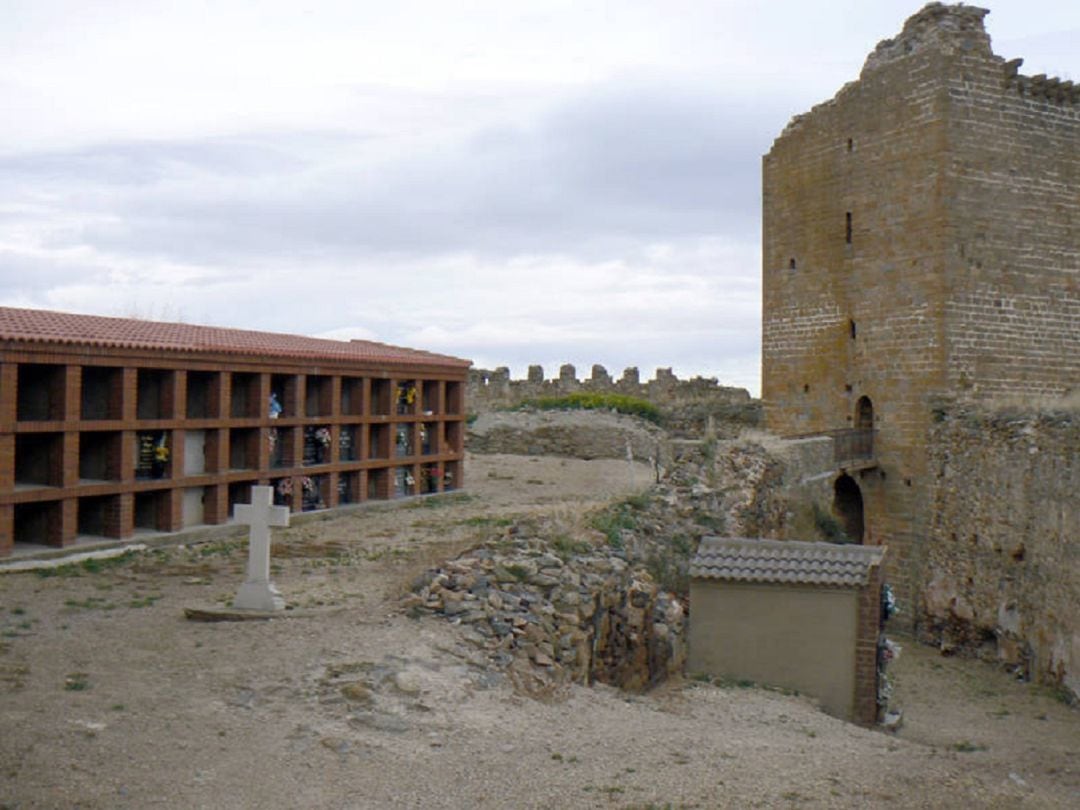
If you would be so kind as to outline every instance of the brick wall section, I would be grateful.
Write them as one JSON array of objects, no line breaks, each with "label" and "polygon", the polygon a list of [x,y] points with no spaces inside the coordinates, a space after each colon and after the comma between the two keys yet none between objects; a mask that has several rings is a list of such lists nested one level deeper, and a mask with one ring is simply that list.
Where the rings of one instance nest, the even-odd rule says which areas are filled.
[{"label": "brick wall section", "polygon": [[857,604],[858,613],[856,635],[855,670],[855,690],[853,712],[853,721],[865,726],[874,726],[878,721],[877,686],[877,644],[880,631],[882,574],[880,566],[871,567],[868,585],[859,589]]},{"label": "brick wall section", "polygon": [[[317,475],[325,506],[337,506],[339,476],[350,474],[349,501],[369,498],[368,473],[385,469],[371,497],[394,498],[393,468],[405,466],[419,483],[423,469],[434,464],[437,491],[463,486],[464,367],[323,363],[316,368],[254,355],[238,356],[96,347],[76,347],[11,340],[0,343],[0,557],[23,541],[61,546],[73,543],[79,534],[81,511],[102,510],[95,519],[106,537],[125,538],[134,534],[137,519],[167,533],[184,529],[184,490],[201,489],[204,524],[219,524],[230,519],[229,484],[267,484],[285,477],[293,478],[293,492],[300,492],[303,477]],[[52,404],[58,419],[44,422],[19,421],[16,414],[20,364],[59,366],[64,377]],[[426,415],[417,403],[408,414],[372,414],[368,393],[372,377],[387,381],[390,386],[413,380],[436,386],[435,401],[451,406]],[[83,369],[90,366],[119,369],[106,398],[108,412],[120,418],[82,419]],[[415,453],[408,457],[368,458],[368,430],[380,424],[391,430],[399,423],[413,424]],[[137,477],[138,435],[147,431],[167,434],[170,457],[163,478]],[[46,454],[49,484],[16,480],[20,436]],[[164,372],[160,394],[161,418],[137,418],[139,371]],[[186,418],[188,372],[211,373],[210,400],[211,418]],[[329,426],[334,436],[327,457],[319,464],[303,466],[305,426]],[[249,393],[255,400],[255,414],[231,415],[231,387],[236,374],[255,375]],[[266,410],[272,375],[290,377],[285,406],[293,416],[270,420]],[[184,475],[186,432],[204,432],[205,467],[200,473]],[[341,413],[341,378],[362,379],[364,408],[356,413]],[[114,472],[108,480],[80,481],[80,452],[100,452],[104,467]],[[285,467],[271,468],[267,432],[272,428],[288,428],[289,443]],[[230,469],[230,440],[255,439],[250,461],[244,469]],[[338,441],[342,424],[355,427],[359,448],[354,460],[341,460]],[[303,416],[304,381],[315,376],[327,383],[314,400],[318,416]],[[434,423],[437,438],[430,452],[423,454],[419,445],[419,422]],[[290,507],[300,510],[300,498],[294,498]],[[444,478],[443,471],[452,472],[453,481]]]},{"label": "brick wall section", "polygon": [[927,443],[934,397],[951,393],[981,399],[1009,394],[1061,394],[1080,385],[1080,245],[1075,238],[1080,202],[1080,90],[1015,76],[1015,66],[992,54],[980,8],[931,4],[908,20],[901,35],[878,45],[857,80],[845,86],[833,99],[792,120],[763,161],[763,401],[767,428],[787,436],[853,426],[857,399],[865,395],[873,402],[878,467],[857,476],[865,506],[866,542],[889,545],[886,575],[904,604],[915,604],[927,577],[928,501],[931,495]]}]

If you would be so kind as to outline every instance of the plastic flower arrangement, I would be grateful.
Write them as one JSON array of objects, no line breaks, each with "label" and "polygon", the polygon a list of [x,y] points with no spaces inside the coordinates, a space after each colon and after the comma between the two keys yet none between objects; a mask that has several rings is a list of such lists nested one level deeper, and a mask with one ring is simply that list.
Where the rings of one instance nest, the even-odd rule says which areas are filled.
[{"label": "plastic flower arrangement", "polygon": [[304,494],[311,494],[315,492],[315,484],[312,478],[305,476],[301,479],[301,484]]},{"label": "plastic flower arrangement", "polygon": [[321,427],[315,430],[314,435],[315,440],[317,441],[325,447],[329,446],[331,442],[331,432],[329,428],[325,427]]},{"label": "plastic flower arrangement", "polygon": [[279,495],[286,497],[291,496],[292,492],[292,478],[283,478],[278,483],[276,488]]}]

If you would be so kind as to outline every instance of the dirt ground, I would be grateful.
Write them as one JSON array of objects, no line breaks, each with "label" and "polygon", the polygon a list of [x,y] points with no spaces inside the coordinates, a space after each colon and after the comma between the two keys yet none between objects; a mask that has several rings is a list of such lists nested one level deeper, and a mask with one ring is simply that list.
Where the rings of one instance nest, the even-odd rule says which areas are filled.
[{"label": "dirt ground", "polygon": [[293,610],[288,618],[236,624],[186,621],[184,607],[224,605],[242,582],[246,548],[238,542],[155,550],[118,564],[86,564],[50,577],[34,572],[0,575],[0,808],[374,808],[1051,807],[1080,807],[1080,715],[1045,689],[1019,682],[986,664],[949,658],[907,642],[892,670],[905,723],[896,735],[858,728],[822,714],[808,700],[756,688],[717,687],[688,680],[668,683],[642,696],[603,687],[570,687],[546,700],[527,699],[442,617],[407,615],[397,600],[423,568],[498,532],[506,517],[533,512],[558,515],[569,524],[603,501],[648,487],[651,470],[622,462],[479,455],[468,460],[469,492],[449,498],[376,505],[332,518],[311,520],[275,534],[273,578]]}]

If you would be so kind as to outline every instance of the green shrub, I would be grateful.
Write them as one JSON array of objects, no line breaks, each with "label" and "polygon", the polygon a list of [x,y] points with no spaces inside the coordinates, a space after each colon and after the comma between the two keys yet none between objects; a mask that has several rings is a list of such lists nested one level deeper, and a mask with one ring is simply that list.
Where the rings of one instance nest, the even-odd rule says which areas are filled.
[{"label": "green shrub", "polygon": [[644,399],[621,394],[607,393],[578,392],[569,395],[554,397],[543,397],[527,400],[522,403],[522,407],[532,407],[542,410],[610,410],[620,413],[637,416],[657,424],[661,421],[660,411],[656,406]]},{"label": "green shrub", "polygon": [[839,522],[833,515],[826,511],[815,502],[813,508],[814,525],[825,541],[834,543],[843,544],[852,543],[851,538],[847,535]]}]

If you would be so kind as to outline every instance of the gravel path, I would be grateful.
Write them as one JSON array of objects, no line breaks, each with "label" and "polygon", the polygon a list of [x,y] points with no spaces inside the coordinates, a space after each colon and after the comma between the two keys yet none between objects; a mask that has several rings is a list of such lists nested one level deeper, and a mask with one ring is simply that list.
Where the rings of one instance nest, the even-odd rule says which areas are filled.
[{"label": "gravel path", "polygon": [[443,500],[380,505],[290,528],[275,536],[274,579],[290,604],[316,612],[316,617],[213,624],[185,621],[183,607],[222,604],[241,582],[245,551],[239,543],[160,551],[77,576],[4,575],[0,587],[0,807],[330,808],[997,807],[1080,807],[1080,725],[1077,713],[1046,692],[977,662],[948,659],[908,643],[894,669],[897,701],[905,708],[905,724],[897,736],[861,729],[819,713],[807,700],[764,690],[716,687],[687,681],[671,682],[646,695],[628,695],[606,687],[569,687],[542,701],[521,697],[504,674],[485,669],[481,655],[438,616],[408,617],[398,607],[398,598],[422,568],[480,540],[510,516],[554,512],[571,525],[589,508],[648,486],[651,470],[623,462],[480,455],[469,460],[469,494]]}]

